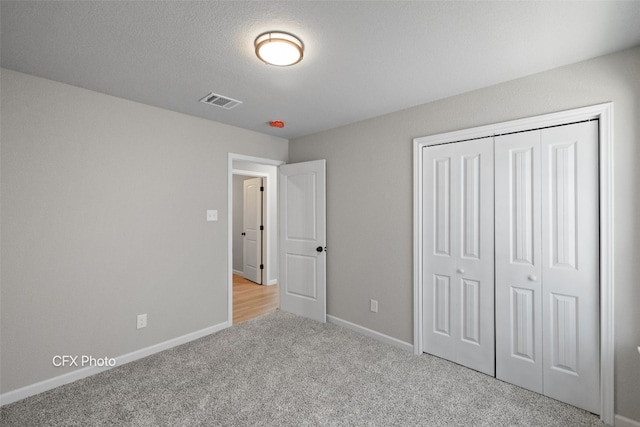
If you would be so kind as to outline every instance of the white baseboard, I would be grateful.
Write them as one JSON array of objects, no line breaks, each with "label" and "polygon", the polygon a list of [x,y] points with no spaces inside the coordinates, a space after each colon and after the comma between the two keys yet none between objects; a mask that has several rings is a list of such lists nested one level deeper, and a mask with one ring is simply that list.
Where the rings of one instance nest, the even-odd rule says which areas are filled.
[{"label": "white baseboard", "polygon": [[413,345],[389,336],[367,328],[333,316],[327,315],[328,322],[347,328],[380,341],[394,346],[406,351],[413,352]]},{"label": "white baseboard", "polygon": [[234,274],[242,276],[244,275],[244,272],[239,270],[235,270],[234,268],[233,273]]},{"label": "white baseboard", "polygon": [[[113,367],[99,367],[93,366],[80,369],[49,379],[14,390],[0,395],[0,406],[4,405],[38,394],[52,389],[113,368]],[[232,325],[227,321],[219,324],[172,339],[138,350],[119,356],[115,358],[116,362],[115,367],[128,363],[200,338],[227,328]]]},{"label": "white baseboard", "polygon": [[615,415],[615,427],[640,427],[640,422],[624,417],[620,415]]}]

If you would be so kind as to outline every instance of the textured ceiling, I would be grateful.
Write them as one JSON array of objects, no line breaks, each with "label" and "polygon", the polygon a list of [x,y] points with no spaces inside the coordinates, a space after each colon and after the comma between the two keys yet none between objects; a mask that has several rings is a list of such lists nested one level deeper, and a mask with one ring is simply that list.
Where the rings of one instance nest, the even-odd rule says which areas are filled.
[{"label": "textured ceiling", "polygon": [[[595,1],[555,2],[401,2],[330,2],[300,1],[296,2],[86,1],[82,2],[28,1],[8,2],[0,2],[0,64],[6,68],[167,109],[286,138],[298,137],[623,49],[640,44],[640,2]],[[267,30],[283,30],[298,35],[305,43],[305,59],[295,67],[283,68],[267,66],[254,57],[253,39]],[[229,111],[197,102],[210,91],[243,101],[241,105]],[[270,129],[266,122],[277,119],[286,121],[285,129]]]}]

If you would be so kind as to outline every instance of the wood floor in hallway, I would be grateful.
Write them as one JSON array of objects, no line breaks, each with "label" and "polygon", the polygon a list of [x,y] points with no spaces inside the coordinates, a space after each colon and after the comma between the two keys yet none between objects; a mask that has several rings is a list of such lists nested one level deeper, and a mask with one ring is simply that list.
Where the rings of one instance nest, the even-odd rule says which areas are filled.
[{"label": "wood floor in hallway", "polygon": [[233,324],[237,324],[274,311],[279,308],[279,298],[278,285],[271,285],[267,286],[254,283],[237,274],[233,274]]}]

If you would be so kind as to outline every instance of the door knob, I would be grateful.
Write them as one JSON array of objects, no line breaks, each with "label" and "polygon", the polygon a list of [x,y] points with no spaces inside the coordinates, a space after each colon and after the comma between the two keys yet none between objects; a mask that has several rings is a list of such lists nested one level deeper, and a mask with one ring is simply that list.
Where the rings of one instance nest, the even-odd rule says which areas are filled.
[{"label": "door knob", "polygon": [[463,274],[465,273],[465,270],[462,268],[458,268],[457,271],[458,273]]},{"label": "door knob", "polygon": [[322,246],[318,246],[316,249],[317,252],[323,252],[323,248]]},{"label": "door knob", "polygon": [[529,281],[536,281],[537,279],[538,278],[534,275],[529,275],[528,278]]}]

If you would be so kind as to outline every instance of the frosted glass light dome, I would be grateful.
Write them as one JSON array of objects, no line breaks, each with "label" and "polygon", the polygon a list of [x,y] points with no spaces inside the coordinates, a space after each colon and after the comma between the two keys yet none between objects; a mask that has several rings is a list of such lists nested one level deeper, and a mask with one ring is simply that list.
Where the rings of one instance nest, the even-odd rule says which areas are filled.
[{"label": "frosted glass light dome", "polygon": [[271,65],[280,66],[288,66],[296,64],[302,60],[304,48],[303,43],[296,37],[290,34],[281,32],[268,32],[262,34],[256,38],[254,44],[257,57],[264,62]]}]

